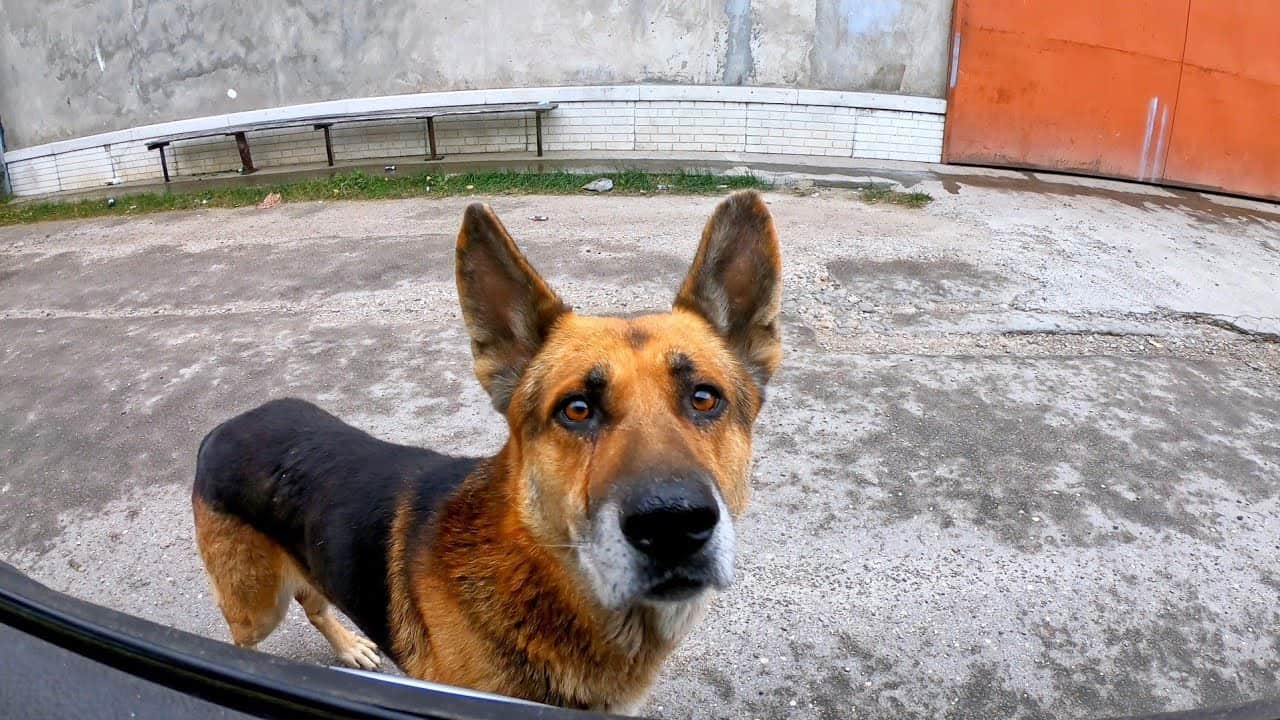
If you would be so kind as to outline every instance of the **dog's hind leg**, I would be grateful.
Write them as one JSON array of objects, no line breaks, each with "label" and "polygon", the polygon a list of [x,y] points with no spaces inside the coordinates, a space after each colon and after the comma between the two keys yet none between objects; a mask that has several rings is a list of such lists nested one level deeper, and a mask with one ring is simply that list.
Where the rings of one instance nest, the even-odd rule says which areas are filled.
[{"label": "dog's hind leg", "polygon": [[328,641],[341,661],[351,667],[368,670],[377,669],[381,663],[376,645],[371,641],[354,633],[343,626],[333,614],[329,601],[308,583],[302,581],[294,596],[305,610],[308,620]]},{"label": "dog's hind leg", "polygon": [[204,562],[216,601],[230,629],[233,641],[237,646],[252,647],[264,640],[279,624],[283,618],[294,590],[292,562],[283,548],[239,519],[212,509],[196,497],[193,501],[196,541]]}]

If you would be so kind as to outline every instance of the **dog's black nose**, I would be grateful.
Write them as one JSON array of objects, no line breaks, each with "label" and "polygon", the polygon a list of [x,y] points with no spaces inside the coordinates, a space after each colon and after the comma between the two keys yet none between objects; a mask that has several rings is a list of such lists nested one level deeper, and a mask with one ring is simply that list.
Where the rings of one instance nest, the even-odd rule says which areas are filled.
[{"label": "dog's black nose", "polygon": [[621,504],[621,524],[623,533],[631,545],[657,561],[666,564],[675,564],[689,557],[703,547],[711,537],[719,520],[719,509],[709,481],[701,479],[671,479],[655,482],[638,483]]}]

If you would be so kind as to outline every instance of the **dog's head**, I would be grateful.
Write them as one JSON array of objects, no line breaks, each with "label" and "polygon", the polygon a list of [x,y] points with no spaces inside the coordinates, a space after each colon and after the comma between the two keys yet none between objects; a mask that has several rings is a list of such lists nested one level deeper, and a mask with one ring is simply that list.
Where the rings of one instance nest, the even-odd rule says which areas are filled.
[{"label": "dog's head", "polygon": [[471,336],[476,376],[509,423],[511,437],[500,459],[519,483],[520,518],[539,544],[552,549],[588,581],[601,605],[619,611],[638,603],[665,604],[689,600],[733,582],[734,520],[747,506],[752,425],[764,399],[764,387],[782,359],[778,318],[781,292],[779,247],[768,208],[757,192],[735,193],[719,205],[705,227],[699,249],[670,312],[627,319],[576,315],[533,269],[491,209],[478,203],[468,207],[458,239],[456,276],[463,315]]}]

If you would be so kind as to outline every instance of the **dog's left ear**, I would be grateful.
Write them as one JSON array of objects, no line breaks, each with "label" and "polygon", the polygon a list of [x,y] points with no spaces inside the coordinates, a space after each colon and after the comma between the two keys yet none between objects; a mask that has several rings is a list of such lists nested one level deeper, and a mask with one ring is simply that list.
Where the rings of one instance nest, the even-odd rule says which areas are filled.
[{"label": "dog's left ear", "polygon": [[455,276],[463,317],[471,338],[475,375],[499,412],[505,413],[521,376],[546,339],[556,321],[570,310],[530,265],[494,212],[485,204],[475,203],[467,207],[457,240]]},{"label": "dog's left ear", "polygon": [[753,190],[733,194],[718,206],[705,227],[694,262],[675,300],[674,307],[699,314],[724,338],[759,386],[763,387],[777,369],[782,357],[779,321],[781,298],[781,268],[780,249],[770,213],[761,195]]}]

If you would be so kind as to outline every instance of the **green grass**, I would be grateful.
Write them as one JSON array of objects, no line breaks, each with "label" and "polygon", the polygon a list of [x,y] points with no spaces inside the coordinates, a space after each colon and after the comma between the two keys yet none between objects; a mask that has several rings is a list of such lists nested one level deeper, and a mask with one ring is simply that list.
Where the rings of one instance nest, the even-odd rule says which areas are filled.
[{"label": "green grass", "polygon": [[894,190],[889,187],[881,185],[877,185],[864,188],[860,191],[861,198],[867,203],[886,203],[899,205],[915,209],[922,207],[933,201],[933,197],[927,193],[921,192],[905,192]]},{"label": "green grass", "polygon": [[480,172],[456,174],[367,174],[357,171],[321,178],[272,185],[237,187],[190,192],[167,192],[119,195],[113,208],[106,199],[25,203],[0,200],[0,226],[55,220],[109,216],[128,216],[159,212],[213,207],[230,208],[257,205],[268,193],[279,192],[285,202],[325,200],[360,200],[469,195],[531,194],[578,194],[583,184],[599,177],[609,177],[614,183],[613,193],[626,194],[659,193],[684,194],[712,194],[739,189],[767,187],[765,182],[753,176],[721,176],[691,173],[659,174],[635,171],[602,174],[505,172]]}]

